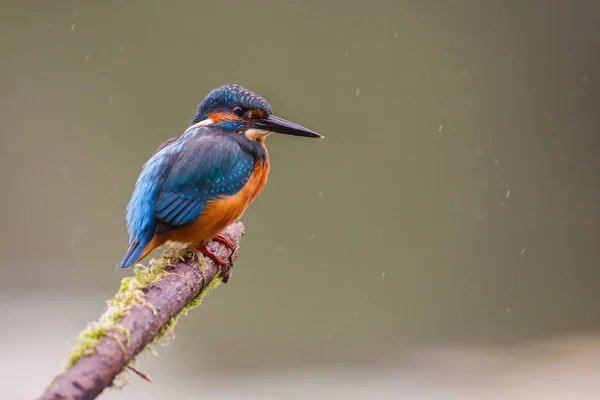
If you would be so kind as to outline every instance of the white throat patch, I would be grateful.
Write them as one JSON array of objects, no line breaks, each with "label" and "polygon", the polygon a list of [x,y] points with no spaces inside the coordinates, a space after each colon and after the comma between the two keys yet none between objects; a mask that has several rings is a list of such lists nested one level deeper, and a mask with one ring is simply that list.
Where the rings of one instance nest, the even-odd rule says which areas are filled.
[{"label": "white throat patch", "polygon": [[260,129],[256,129],[250,128],[252,129],[247,129],[244,133],[247,138],[251,140],[254,140],[263,139],[273,133],[273,132],[266,130]]}]

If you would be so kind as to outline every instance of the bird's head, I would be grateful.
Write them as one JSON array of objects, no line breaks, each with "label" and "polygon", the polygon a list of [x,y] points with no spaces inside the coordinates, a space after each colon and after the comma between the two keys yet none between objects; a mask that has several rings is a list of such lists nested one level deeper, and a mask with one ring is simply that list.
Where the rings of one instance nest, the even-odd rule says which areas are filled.
[{"label": "bird's head", "polygon": [[277,133],[316,138],[324,138],[320,134],[299,125],[273,115],[271,108],[267,101],[258,95],[238,85],[225,85],[210,92],[198,107],[197,111],[190,123],[188,130],[203,126],[216,126],[231,132],[244,134],[248,139],[262,141],[270,134]]}]

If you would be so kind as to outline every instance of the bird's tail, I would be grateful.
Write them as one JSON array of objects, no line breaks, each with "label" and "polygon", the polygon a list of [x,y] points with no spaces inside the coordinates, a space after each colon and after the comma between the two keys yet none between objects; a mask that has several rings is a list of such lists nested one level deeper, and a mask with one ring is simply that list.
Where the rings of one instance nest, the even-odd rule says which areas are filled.
[{"label": "bird's tail", "polygon": [[128,268],[137,261],[147,254],[142,254],[146,246],[141,245],[138,241],[132,241],[130,244],[128,249],[123,259],[118,268],[121,269]]}]

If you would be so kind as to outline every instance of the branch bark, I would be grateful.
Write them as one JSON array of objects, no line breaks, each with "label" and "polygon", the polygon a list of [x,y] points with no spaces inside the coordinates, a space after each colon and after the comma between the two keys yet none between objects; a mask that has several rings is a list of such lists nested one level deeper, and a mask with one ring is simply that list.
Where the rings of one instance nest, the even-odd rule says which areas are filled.
[{"label": "branch bark", "polygon": [[[176,315],[189,303],[202,293],[219,274],[220,268],[208,257],[203,257],[207,267],[202,270],[197,258],[179,263],[166,269],[170,273],[158,281],[147,286],[142,289],[145,295],[143,304],[134,304],[119,322],[120,329],[113,329],[98,342],[92,354],[81,357],[73,365],[57,376],[42,395],[40,400],[94,399],[106,388],[110,386],[115,378],[161,331],[170,320]],[[223,234],[238,246],[233,253],[220,243],[210,242],[207,247],[225,262],[225,271],[232,267],[238,255],[240,239],[244,232],[244,225],[239,222],[230,226]],[[129,332],[128,339],[124,332]]]}]

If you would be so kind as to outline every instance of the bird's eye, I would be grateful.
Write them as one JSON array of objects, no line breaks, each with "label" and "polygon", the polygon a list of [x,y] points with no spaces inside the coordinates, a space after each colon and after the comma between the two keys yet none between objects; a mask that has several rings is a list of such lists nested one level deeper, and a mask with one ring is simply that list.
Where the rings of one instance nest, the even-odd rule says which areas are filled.
[{"label": "bird's eye", "polygon": [[240,117],[244,114],[244,110],[240,107],[239,106],[235,106],[234,108],[233,106],[233,111],[236,115]]}]

